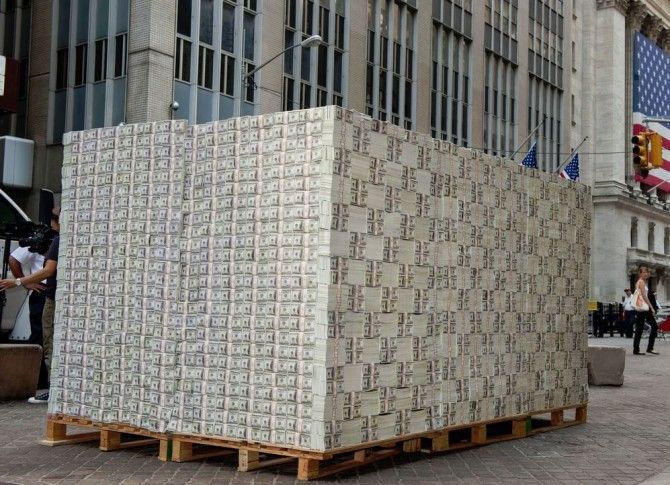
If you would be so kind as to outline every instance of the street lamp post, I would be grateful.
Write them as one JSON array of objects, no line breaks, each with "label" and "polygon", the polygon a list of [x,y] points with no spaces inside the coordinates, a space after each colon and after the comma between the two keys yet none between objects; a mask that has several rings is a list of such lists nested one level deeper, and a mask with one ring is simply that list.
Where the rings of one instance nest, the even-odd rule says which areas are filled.
[{"label": "street lamp post", "polygon": [[242,75],[243,84],[247,85],[248,81],[255,73],[268,64],[280,56],[293,49],[298,47],[309,48],[317,45],[321,43],[322,39],[320,35],[316,34],[305,39],[301,42],[285,49],[274,56],[257,67],[247,73]]}]

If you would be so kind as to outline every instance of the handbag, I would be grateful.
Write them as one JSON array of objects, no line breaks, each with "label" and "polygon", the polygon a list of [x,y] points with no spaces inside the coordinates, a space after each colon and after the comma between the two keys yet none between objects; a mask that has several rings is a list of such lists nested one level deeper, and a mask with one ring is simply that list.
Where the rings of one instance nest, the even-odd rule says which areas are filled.
[{"label": "handbag", "polygon": [[639,289],[636,289],[632,297],[631,303],[635,311],[641,312],[645,312],[649,311],[649,306],[644,299]]}]

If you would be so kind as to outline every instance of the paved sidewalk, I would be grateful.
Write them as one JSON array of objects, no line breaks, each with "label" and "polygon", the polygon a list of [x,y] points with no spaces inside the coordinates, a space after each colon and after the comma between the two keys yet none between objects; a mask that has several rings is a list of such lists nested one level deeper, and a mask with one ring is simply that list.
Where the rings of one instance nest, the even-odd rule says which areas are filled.
[{"label": "paved sidewalk", "polygon": [[[412,458],[405,457],[375,464],[344,475],[324,480],[320,483],[437,485],[443,483],[487,484],[634,484],[639,483],[670,484],[670,341],[659,340],[656,347],[661,356],[632,356],[632,340],[616,338],[591,339],[595,345],[624,346],[628,351],[624,387],[591,387],[587,424],[456,453]],[[159,462],[155,448],[102,452],[92,443],[50,448],[37,444],[43,433],[45,406],[14,402],[0,404],[0,483],[25,484],[40,483],[141,484],[175,483],[210,484],[295,484],[294,473],[289,468],[245,473],[237,472],[232,461],[224,459],[179,464]]]}]

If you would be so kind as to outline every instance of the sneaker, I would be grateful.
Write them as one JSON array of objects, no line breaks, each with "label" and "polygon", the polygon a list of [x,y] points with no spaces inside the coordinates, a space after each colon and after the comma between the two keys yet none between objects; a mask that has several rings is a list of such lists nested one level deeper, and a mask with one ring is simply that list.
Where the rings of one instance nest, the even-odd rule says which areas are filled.
[{"label": "sneaker", "polygon": [[34,404],[47,404],[49,399],[49,393],[48,391],[46,392],[38,395],[34,397],[29,398],[27,402]]},{"label": "sneaker", "polygon": [[654,355],[660,355],[659,352],[658,352],[651,350],[647,350],[646,353]]},{"label": "sneaker", "polygon": [[633,354],[636,355],[646,355],[645,352],[638,352],[640,351],[636,352],[634,350]]}]

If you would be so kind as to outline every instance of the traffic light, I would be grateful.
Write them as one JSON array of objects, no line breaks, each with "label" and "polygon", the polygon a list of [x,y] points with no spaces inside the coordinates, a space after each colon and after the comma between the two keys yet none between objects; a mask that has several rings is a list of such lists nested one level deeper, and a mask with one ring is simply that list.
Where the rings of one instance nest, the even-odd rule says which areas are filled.
[{"label": "traffic light", "polygon": [[633,149],[633,162],[639,171],[639,175],[643,178],[646,178],[649,173],[648,148],[649,140],[649,132],[641,132],[632,137]]},{"label": "traffic light", "polygon": [[653,132],[649,132],[648,137],[650,141],[650,154],[649,159],[653,167],[656,168],[662,167],[663,163],[662,153],[663,147],[662,137],[659,133]]}]

